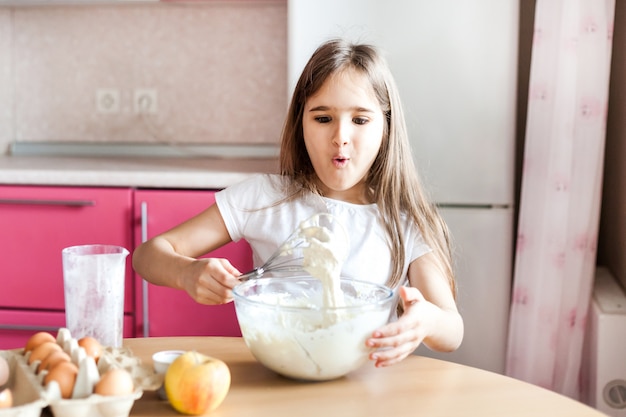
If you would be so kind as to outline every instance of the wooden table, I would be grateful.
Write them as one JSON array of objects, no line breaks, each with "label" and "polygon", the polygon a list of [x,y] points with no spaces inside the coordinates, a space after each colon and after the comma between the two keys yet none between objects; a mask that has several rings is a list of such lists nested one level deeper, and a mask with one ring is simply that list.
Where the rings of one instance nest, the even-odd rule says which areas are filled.
[{"label": "wooden table", "polygon": [[[125,339],[124,344],[147,365],[152,363],[151,355],[157,351],[170,349],[193,350],[222,359],[228,364],[232,375],[231,388],[224,402],[209,415],[213,417],[236,416],[276,417],[311,416],[319,417],[382,416],[471,416],[578,417],[605,416],[599,411],[551,391],[501,375],[449,362],[417,356],[412,356],[392,367],[377,369],[368,363],[358,370],[340,379],[323,382],[299,382],[282,377],[265,368],[256,361],[241,338],[197,337],[147,338]],[[180,416],[167,402],[159,399],[155,392],[144,392],[143,397],[135,402],[130,416]]]}]

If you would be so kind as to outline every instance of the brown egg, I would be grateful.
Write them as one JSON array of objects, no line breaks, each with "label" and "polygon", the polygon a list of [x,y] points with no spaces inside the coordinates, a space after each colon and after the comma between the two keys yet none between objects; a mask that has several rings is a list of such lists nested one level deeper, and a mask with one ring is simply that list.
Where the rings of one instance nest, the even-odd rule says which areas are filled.
[{"label": "brown egg", "polygon": [[51,334],[47,332],[39,332],[32,335],[28,340],[24,348],[24,353],[32,350],[40,345],[45,342],[56,342],[55,337]]},{"label": "brown egg", "polygon": [[39,359],[41,361],[54,351],[62,351],[62,348],[55,342],[46,341],[48,342],[44,342],[32,350],[32,351],[28,360],[28,364],[31,364]]},{"label": "brown egg", "polygon": [[134,392],[134,385],[132,377],[128,370],[113,368],[104,373],[94,388],[94,393],[101,395],[111,396],[120,395],[128,395]]},{"label": "brown egg", "polygon": [[78,367],[71,362],[61,362],[49,370],[48,374],[44,377],[44,387],[54,380],[58,383],[62,397],[66,399],[70,399],[75,384],[78,372]]},{"label": "brown egg", "polygon": [[64,361],[70,362],[71,360],[70,356],[62,350],[55,350],[53,349],[40,363],[37,369],[37,373],[43,372],[41,371],[45,370],[49,370],[59,363],[59,362]]},{"label": "brown egg", "polygon": [[7,388],[1,391],[0,392],[0,409],[9,408],[13,406],[13,396],[11,390]]},{"label": "brown egg", "polygon": [[100,355],[101,356],[102,351],[102,346],[97,339],[89,336],[86,336],[78,340],[78,345],[84,349],[87,355],[93,357],[97,364]]}]

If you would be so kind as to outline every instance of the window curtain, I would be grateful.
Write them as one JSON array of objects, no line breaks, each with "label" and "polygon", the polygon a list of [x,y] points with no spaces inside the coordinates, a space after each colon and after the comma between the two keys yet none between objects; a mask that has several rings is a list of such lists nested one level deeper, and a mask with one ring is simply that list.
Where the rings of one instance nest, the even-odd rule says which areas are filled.
[{"label": "window curtain", "polygon": [[518,228],[506,370],[507,375],[535,384],[577,399],[582,348],[594,276],[601,195],[613,23],[615,0],[537,0],[531,59],[528,106]]}]

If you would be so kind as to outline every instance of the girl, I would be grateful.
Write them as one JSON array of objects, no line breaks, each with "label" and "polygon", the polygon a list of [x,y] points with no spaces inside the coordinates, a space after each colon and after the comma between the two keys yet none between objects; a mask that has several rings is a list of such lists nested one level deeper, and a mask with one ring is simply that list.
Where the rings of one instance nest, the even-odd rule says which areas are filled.
[{"label": "girl", "polygon": [[330,212],[339,219],[350,233],[350,252],[342,270],[342,276],[385,284],[399,291],[402,315],[373,333],[365,344],[376,349],[371,357],[377,366],[388,366],[401,361],[423,343],[433,350],[452,351],[460,345],[463,335],[463,322],[455,304],[455,290],[447,228],[434,206],[427,201],[414,166],[399,97],[393,78],[385,62],[372,46],[332,40],[321,45],[309,60],[295,88],[282,134],[280,157],[280,175],[259,175],[216,193],[216,203],[197,216],[141,245],[133,254],[133,266],[140,275],[152,283],[184,290],[199,303],[212,304],[229,302],[240,273],[227,259],[197,258],[233,240],[245,239],[252,247],[255,265],[261,265],[303,220],[318,212]]}]

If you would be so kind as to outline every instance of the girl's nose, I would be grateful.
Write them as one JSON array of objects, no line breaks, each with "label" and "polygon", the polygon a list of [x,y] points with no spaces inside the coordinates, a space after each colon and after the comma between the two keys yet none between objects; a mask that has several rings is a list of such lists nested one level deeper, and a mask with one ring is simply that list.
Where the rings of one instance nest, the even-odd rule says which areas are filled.
[{"label": "girl's nose", "polygon": [[350,123],[345,122],[341,121],[337,123],[336,128],[334,132],[332,142],[337,146],[342,146],[347,144],[350,140],[351,130]]}]

